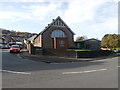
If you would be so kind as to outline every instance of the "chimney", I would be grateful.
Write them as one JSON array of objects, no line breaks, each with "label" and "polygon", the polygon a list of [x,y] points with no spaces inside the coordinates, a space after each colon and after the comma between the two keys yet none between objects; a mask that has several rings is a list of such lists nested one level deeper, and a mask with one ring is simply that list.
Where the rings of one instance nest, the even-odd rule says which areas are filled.
[{"label": "chimney", "polygon": [[53,19],[52,19],[53,21],[55,20]]}]

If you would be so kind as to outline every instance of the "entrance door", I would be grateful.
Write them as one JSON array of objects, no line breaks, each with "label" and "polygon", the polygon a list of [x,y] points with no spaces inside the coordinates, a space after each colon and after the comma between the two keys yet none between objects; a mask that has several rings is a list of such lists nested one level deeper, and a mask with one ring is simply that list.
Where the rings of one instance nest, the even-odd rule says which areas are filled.
[{"label": "entrance door", "polygon": [[54,38],[54,49],[67,49],[68,47],[68,42],[67,38]]}]

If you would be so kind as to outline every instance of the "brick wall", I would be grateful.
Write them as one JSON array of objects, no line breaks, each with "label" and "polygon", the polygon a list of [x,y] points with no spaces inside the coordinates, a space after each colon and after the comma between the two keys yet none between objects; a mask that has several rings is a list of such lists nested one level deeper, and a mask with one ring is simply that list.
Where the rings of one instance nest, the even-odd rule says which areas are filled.
[{"label": "brick wall", "polygon": [[95,58],[99,57],[108,56],[113,54],[113,52],[107,50],[95,51],[76,51],[78,52],[74,51],[61,50],[57,49],[43,49],[43,55],[50,56],[64,57],[73,58]]},{"label": "brick wall", "polygon": [[76,58],[76,52],[74,51],[69,51],[57,49],[52,49],[48,48],[50,49],[43,49],[43,55],[50,56],[64,57],[75,58]]},{"label": "brick wall", "polygon": [[101,50],[99,51],[78,51],[77,53],[77,57],[80,58],[94,58],[103,56],[107,56],[113,54],[113,52],[106,50]]},{"label": "brick wall", "polygon": [[66,33],[69,44],[69,46],[74,46],[73,34],[65,27],[53,27],[53,26],[47,30],[43,33],[43,42],[42,40],[43,44],[43,47],[48,48],[53,48],[53,40],[50,35],[51,35],[52,31],[55,30],[62,30]]},{"label": "brick wall", "polygon": [[34,46],[38,47],[42,47],[42,35],[39,35],[34,41]]}]

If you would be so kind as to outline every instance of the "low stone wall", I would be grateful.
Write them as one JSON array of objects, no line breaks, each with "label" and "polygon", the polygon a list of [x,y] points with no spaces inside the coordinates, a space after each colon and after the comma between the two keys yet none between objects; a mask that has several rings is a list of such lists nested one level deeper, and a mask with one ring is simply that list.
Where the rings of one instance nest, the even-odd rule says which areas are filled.
[{"label": "low stone wall", "polygon": [[93,58],[97,57],[106,56],[113,54],[114,53],[108,50],[101,50],[99,51],[78,51],[77,54],[77,58]]},{"label": "low stone wall", "polygon": [[34,53],[37,55],[54,56],[61,57],[78,58],[94,58],[98,57],[107,56],[112,54],[114,53],[108,50],[94,51],[75,51],[65,50],[51,49],[47,48],[43,49],[38,47],[34,47]]},{"label": "low stone wall", "polygon": [[35,55],[43,55],[43,49],[39,47],[34,47],[34,51],[33,49]]},{"label": "low stone wall", "polygon": [[76,58],[76,52],[74,51],[61,50],[55,49],[50,49],[46,48],[48,49],[43,49],[43,55],[52,56],[64,57],[75,58]]}]

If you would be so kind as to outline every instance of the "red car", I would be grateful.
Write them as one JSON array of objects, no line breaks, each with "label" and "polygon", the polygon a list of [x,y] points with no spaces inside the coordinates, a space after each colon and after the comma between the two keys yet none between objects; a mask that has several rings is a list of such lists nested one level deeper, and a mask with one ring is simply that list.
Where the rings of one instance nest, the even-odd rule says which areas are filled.
[{"label": "red car", "polygon": [[10,49],[10,52],[15,52],[19,53],[20,52],[20,48],[19,45],[12,45]]}]

